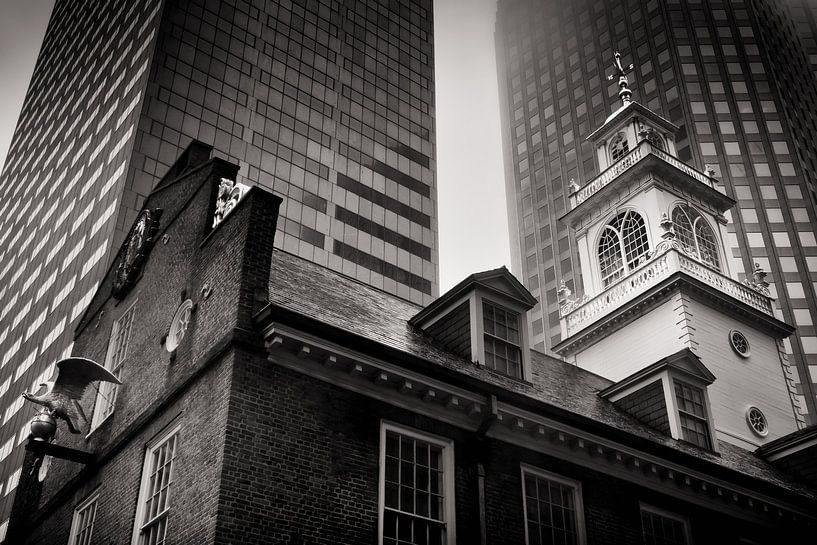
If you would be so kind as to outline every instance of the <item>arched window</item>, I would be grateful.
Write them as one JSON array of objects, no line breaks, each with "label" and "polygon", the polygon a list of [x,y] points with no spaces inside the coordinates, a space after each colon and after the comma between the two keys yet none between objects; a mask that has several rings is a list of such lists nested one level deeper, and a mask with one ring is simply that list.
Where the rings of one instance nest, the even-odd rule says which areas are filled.
[{"label": "arched window", "polygon": [[651,130],[647,135],[647,140],[655,147],[660,150],[664,151],[665,149],[664,142],[660,135],[658,135],[655,130]]},{"label": "arched window", "polygon": [[612,162],[616,162],[629,152],[629,146],[625,133],[618,133],[612,141],[609,148],[611,156]]},{"label": "arched window", "polygon": [[672,214],[672,219],[677,238],[687,253],[695,256],[704,263],[718,270],[721,270],[719,259],[717,240],[712,229],[697,210],[684,204],[680,204],[675,207]]},{"label": "arched window", "polygon": [[645,222],[639,214],[633,211],[627,211],[618,215],[604,227],[599,243],[598,252],[602,281],[604,287],[608,286],[636,267],[649,250],[649,246]]}]

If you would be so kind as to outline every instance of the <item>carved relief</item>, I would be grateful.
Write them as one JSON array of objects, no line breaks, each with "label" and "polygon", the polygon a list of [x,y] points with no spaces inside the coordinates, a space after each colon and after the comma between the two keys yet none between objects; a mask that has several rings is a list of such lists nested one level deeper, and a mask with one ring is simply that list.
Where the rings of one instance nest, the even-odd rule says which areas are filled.
[{"label": "carved relief", "polygon": [[243,197],[249,187],[223,177],[220,182],[212,227],[216,227],[227,216]]}]

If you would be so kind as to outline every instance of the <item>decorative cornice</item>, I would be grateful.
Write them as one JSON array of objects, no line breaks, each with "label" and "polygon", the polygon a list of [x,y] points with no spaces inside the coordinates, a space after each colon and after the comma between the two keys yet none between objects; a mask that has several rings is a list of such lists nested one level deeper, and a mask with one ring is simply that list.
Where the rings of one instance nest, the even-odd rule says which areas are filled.
[{"label": "decorative cornice", "polygon": [[[476,433],[489,413],[495,415],[495,422],[486,432],[487,437],[517,445],[563,459],[584,467],[634,482],[640,485],[696,503],[707,502],[708,507],[743,519],[756,521],[758,514],[764,513],[787,517],[813,519],[813,513],[808,509],[670,460],[638,449],[526,409],[509,400],[495,398],[492,394],[480,394],[376,358],[372,358],[279,323],[268,325],[264,333],[270,362],[347,390],[427,416]],[[798,495],[806,504],[810,501]]]}]

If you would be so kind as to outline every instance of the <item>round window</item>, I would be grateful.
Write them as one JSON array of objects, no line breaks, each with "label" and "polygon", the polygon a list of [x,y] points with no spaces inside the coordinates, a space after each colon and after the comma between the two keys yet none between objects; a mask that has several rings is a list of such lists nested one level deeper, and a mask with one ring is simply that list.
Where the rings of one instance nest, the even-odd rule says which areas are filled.
[{"label": "round window", "polygon": [[736,330],[731,330],[729,333],[729,340],[732,347],[735,352],[742,357],[747,358],[750,354],[750,346],[747,338],[740,332]]},{"label": "round window", "polygon": [[193,304],[191,300],[187,299],[180,305],[173,318],[165,344],[166,349],[172,353],[180,344],[185,334],[191,319]]},{"label": "round window", "polygon": [[768,435],[768,424],[765,415],[759,408],[752,406],[747,410],[746,415],[747,422],[754,433],[762,437]]}]

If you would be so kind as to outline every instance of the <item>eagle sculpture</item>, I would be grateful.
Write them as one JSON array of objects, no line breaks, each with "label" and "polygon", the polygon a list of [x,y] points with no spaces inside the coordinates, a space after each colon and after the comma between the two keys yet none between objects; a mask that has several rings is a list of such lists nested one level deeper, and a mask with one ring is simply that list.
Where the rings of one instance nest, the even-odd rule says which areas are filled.
[{"label": "eagle sculpture", "polygon": [[74,357],[70,357],[56,363],[57,375],[55,380],[40,384],[40,388],[36,392],[42,392],[45,386],[45,392],[39,395],[34,392],[26,392],[22,394],[25,399],[45,407],[51,416],[64,419],[71,433],[81,433],[78,424],[78,419],[87,420],[78,402],[93,381],[103,381],[121,384],[118,378],[102,366],[89,359]]}]

